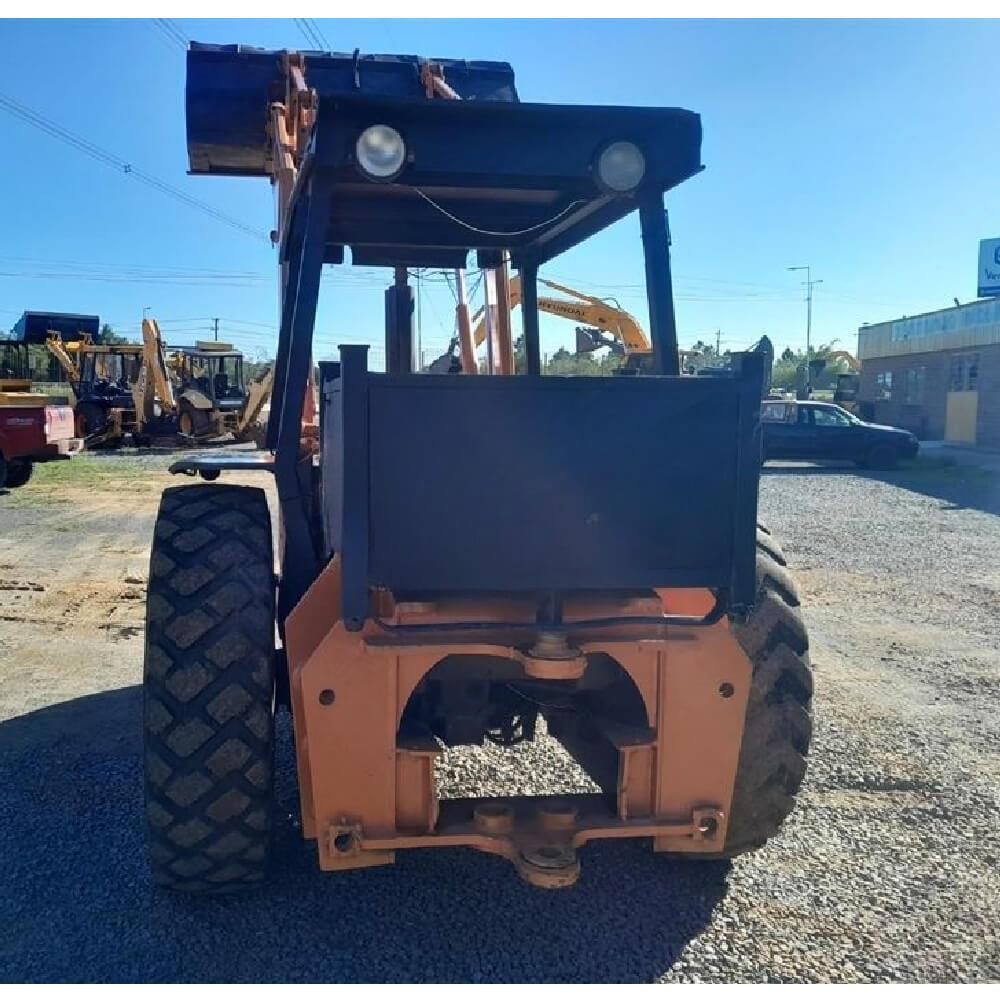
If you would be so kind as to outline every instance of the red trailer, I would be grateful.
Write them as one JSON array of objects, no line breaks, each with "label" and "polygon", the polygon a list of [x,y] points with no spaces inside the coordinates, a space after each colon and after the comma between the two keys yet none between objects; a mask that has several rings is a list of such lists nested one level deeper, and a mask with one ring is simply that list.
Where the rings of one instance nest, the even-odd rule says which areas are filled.
[{"label": "red trailer", "polygon": [[74,421],[72,408],[68,406],[41,405],[26,403],[0,406],[0,488],[12,488],[24,485],[30,479],[34,463],[66,458],[82,449],[82,440],[74,436]]}]

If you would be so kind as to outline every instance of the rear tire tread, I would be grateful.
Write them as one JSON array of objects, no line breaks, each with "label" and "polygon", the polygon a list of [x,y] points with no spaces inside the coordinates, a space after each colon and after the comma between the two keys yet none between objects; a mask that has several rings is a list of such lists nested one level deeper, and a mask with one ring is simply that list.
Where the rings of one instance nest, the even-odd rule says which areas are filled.
[{"label": "rear tire tread", "polygon": [[799,610],[799,594],[778,541],[762,526],[757,538],[758,603],[746,624],[733,626],[735,635],[753,664],[752,683],[724,850],[720,856],[732,857],[759,847],[772,837],[792,810],[806,771],[806,761],[812,733],[811,705],[813,684],[807,632]]},{"label": "rear tire tread", "polygon": [[191,893],[222,893],[256,885],[264,878],[269,850],[273,791],[274,584],[270,518],[264,491],[250,487],[193,485],[165,490],[155,528],[148,587],[144,679],[144,750],[147,839],[153,878],[159,886]]}]

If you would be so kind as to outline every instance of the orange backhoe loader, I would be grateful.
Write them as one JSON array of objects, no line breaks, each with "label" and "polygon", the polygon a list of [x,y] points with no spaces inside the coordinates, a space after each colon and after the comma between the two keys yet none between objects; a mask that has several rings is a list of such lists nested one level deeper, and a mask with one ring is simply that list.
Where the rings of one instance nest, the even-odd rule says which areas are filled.
[{"label": "orange backhoe loader", "polygon": [[[739,353],[718,377],[680,376],[664,194],[701,170],[700,117],[678,108],[547,105],[519,101],[511,68],[503,63],[330,53],[293,53],[193,43],[188,53],[187,136],[192,173],[268,177],[277,187],[282,313],[266,454],[202,454],[174,463],[174,473],[255,471],[275,477],[276,510],[262,489],[220,481],[165,490],[154,533],[148,591],[144,677],[145,810],[152,875],[159,885],[182,892],[223,892],[258,884],[267,874],[275,815],[275,709],[291,708],[302,835],[314,843],[320,869],[333,872],[390,864],[402,850],[472,848],[508,859],[528,883],[553,889],[575,883],[587,844],[600,839],[641,838],[673,857],[724,858],[756,849],[777,833],[803,780],[811,729],[811,671],[799,599],[777,539],[757,524],[763,366],[760,352]],[[639,215],[650,318],[648,363],[632,378],[549,377],[540,372],[538,269],[633,212]],[[472,253],[477,267],[498,271],[495,374],[421,374],[417,367],[410,267],[464,270]],[[505,747],[532,738],[540,716],[594,782],[589,793],[442,798],[434,764],[446,748],[489,742]],[[343,264],[350,262],[395,273],[385,295],[386,372],[370,371],[364,346],[343,345],[337,362],[321,362],[318,451],[301,447],[321,270]],[[526,371],[512,374],[507,263],[519,275]]]}]

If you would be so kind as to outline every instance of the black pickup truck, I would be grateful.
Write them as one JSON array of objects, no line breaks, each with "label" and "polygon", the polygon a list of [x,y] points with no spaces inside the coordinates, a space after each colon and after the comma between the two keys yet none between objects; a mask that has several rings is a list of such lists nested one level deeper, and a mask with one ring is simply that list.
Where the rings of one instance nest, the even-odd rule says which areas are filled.
[{"label": "black pickup truck", "polygon": [[850,460],[864,468],[887,469],[895,467],[898,461],[915,457],[920,447],[917,438],[908,431],[888,426],[866,423],[837,405],[812,401],[764,400],[761,410],[763,437],[763,459]]}]

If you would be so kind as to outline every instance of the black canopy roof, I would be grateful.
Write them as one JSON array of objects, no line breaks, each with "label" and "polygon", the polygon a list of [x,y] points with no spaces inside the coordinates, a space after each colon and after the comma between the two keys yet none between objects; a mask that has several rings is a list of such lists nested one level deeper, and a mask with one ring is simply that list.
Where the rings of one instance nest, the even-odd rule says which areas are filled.
[{"label": "black canopy roof", "polygon": [[[353,56],[307,53],[306,80],[320,95],[312,148],[302,172],[333,187],[324,259],[339,264],[349,246],[354,264],[464,267],[469,249],[482,251],[486,262],[496,250],[509,249],[515,264],[528,259],[541,263],[632,212],[643,195],[663,193],[700,170],[701,125],[699,116],[684,109],[536,104],[519,102],[508,64],[442,60],[446,81],[462,95],[463,100],[426,99],[419,78],[420,60],[411,56]],[[188,148],[193,172],[268,175],[267,101],[282,98],[281,53],[227,46],[192,46],[188,56]],[[391,182],[367,179],[355,163],[354,148],[361,131],[374,124],[391,126],[406,140],[406,165]],[[642,183],[627,195],[609,193],[594,175],[598,158],[605,146],[618,141],[632,142],[642,151],[646,168]],[[299,184],[300,201],[309,185]]]}]

